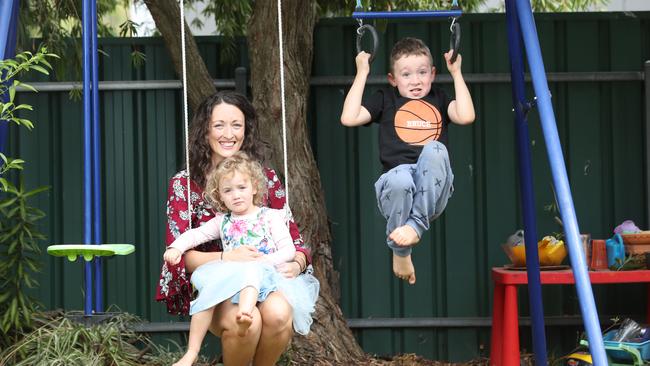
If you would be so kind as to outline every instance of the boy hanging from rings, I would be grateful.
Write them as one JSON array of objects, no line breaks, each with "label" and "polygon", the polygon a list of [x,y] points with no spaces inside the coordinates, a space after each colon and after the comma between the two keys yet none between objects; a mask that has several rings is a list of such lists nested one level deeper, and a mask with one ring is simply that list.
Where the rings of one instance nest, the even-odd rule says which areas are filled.
[{"label": "boy hanging from rings", "polygon": [[362,100],[365,85],[370,69],[369,54],[362,51],[355,57],[357,73],[345,100],[340,122],[347,127],[366,125],[373,122],[379,124],[379,144],[383,173],[374,184],[379,211],[387,221],[386,230],[387,244],[393,252],[393,271],[396,276],[412,285],[416,282],[415,270],[411,258],[412,247],[417,244],[425,231],[429,229],[429,223],[441,215],[453,191],[453,174],[446,145],[449,121],[461,125],[471,124],[475,118],[474,106],[468,89],[461,72],[462,58],[459,54],[455,61],[451,62],[453,49],[444,54],[447,68],[452,77],[456,99],[450,99],[442,89],[432,85],[436,71],[430,50],[419,38],[404,38],[396,43],[391,51],[390,62],[391,68],[387,76],[391,87],[379,90],[367,99]]}]

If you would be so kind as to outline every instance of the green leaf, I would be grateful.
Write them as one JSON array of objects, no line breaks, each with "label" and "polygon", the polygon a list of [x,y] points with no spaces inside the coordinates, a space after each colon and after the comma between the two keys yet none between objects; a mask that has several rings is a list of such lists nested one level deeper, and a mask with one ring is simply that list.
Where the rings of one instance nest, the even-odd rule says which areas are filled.
[{"label": "green leaf", "polygon": [[18,198],[11,198],[4,201],[0,201],[0,208],[4,208],[12,205],[17,199]]},{"label": "green leaf", "polygon": [[38,65],[31,65],[31,69],[33,69],[43,74],[48,75],[49,75],[49,71],[43,67]]},{"label": "green leaf", "polygon": [[22,109],[26,109],[32,111],[33,111],[33,107],[31,105],[25,104],[20,104],[14,108],[14,111]]},{"label": "green leaf", "polygon": [[11,109],[13,105],[13,103],[9,102],[5,103],[0,103],[0,105],[2,106],[2,110],[1,108],[0,113],[2,113],[3,116],[8,113],[11,113]]},{"label": "green leaf", "polygon": [[21,87],[30,91],[34,92],[38,92],[34,87],[29,84],[25,83],[20,83]]},{"label": "green leaf", "polygon": [[18,303],[16,298],[14,297],[11,302],[9,310],[9,317],[12,319],[14,319],[16,315]]},{"label": "green leaf", "polygon": [[0,293],[0,304],[1,304],[7,301],[11,295],[11,293],[7,292],[3,292],[5,293]]},{"label": "green leaf", "polygon": [[[52,67],[50,63],[44,58],[43,57],[40,61],[40,63],[46,66],[47,68],[52,69]],[[55,56],[58,58],[58,56],[54,55]]]},{"label": "green leaf", "polygon": [[[15,87],[10,87],[9,90],[9,102],[13,103],[15,97],[16,89]],[[16,85],[15,82],[14,85]]]},{"label": "green leaf", "polygon": [[30,197],[37,194],[48,191],[51,187],[49,186],[42,186],[28,192],[26,192],[23,196],[26,198]]},{"label": "green leaf", "polygon": [[29,120],[21,118],[11,118],[11,120],[20,125],[22,125],[31,130],[34,126],[32,122]]}]

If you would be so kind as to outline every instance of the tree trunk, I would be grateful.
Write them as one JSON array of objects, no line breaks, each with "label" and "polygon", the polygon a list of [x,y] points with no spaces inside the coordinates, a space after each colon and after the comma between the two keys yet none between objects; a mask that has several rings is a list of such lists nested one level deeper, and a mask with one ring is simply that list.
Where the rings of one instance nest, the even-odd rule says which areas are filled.
[{"label": "tree trunk", "polygon": [[[284,0],[282,4],[286,122],[288,158],[288,176],[283,178],[288,187],[290,205],[305,241],[311,246],[315,273],[321,284],[320,297],[317,304],[315,320],[308,337],[296,336],[292,344],[293,351],[292,358],[301,360],[300,364],[311,364],[328,359],[334,362],[353,362],[364,358],[364,354],[347,326],[337,302],[338,292],[338,275],[333,268],[330,231],[319,174],[309,141],[306,120],[313,51],[313,31],[318,17],[315,2],[300,0]],[[253,99],[258,115],[262,135],[272,144],[275,153],[271,160],[281,176],[284,171],[282,133],[282,115],[279,61],[277,4],[274,0],[255,1],[248,29],[248,46],[251,63],[251,76]]]},{"label": "tree trunk", "polygon": [[[173,62],[174,67],[181,80],[182,72],[182,56],[181,52],[182,48],[180,30],[180,9],[177,0],[144,0],[144,1],[154,20],[157,28],[164,40],[167,49]],[[186,39],[185,43],[188,105],[193,111],[208,96],[216,92],[214,83],[199,53],[198,48],[189,28],[185,21],[185,33]]]}]

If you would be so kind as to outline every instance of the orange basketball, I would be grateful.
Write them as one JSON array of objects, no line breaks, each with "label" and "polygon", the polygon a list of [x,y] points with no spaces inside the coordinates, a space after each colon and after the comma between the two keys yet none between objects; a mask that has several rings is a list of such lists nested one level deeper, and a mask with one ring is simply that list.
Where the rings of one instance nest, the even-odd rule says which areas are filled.
[{"label": "orange basketball", "polygon": [[400,139],[409,144],[414,145],[424,145],[439,138],[442,131],[442,120],[440,112],[437,108],[423,100],[420,99],[416,100],[412,100],[406,103],[396,112],[394,124],[396,133]]}]

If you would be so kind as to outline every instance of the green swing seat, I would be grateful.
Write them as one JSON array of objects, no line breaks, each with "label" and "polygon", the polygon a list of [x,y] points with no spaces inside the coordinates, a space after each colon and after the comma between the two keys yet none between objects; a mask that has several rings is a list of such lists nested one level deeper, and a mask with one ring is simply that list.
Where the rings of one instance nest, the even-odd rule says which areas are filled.
[{"label": "green swing seat", "polygon": [[78,256],[83,257],[86,261],[90,261],[96,256],[103,256],[126,255],[133,253],[135,249],[134,245],[130,244],[103,244],[99,245],[85,244],[62,244],[58,245],[51,245],[46,248],[49,255],[56,256],[67,257],[69,261],[75,261]]}]

